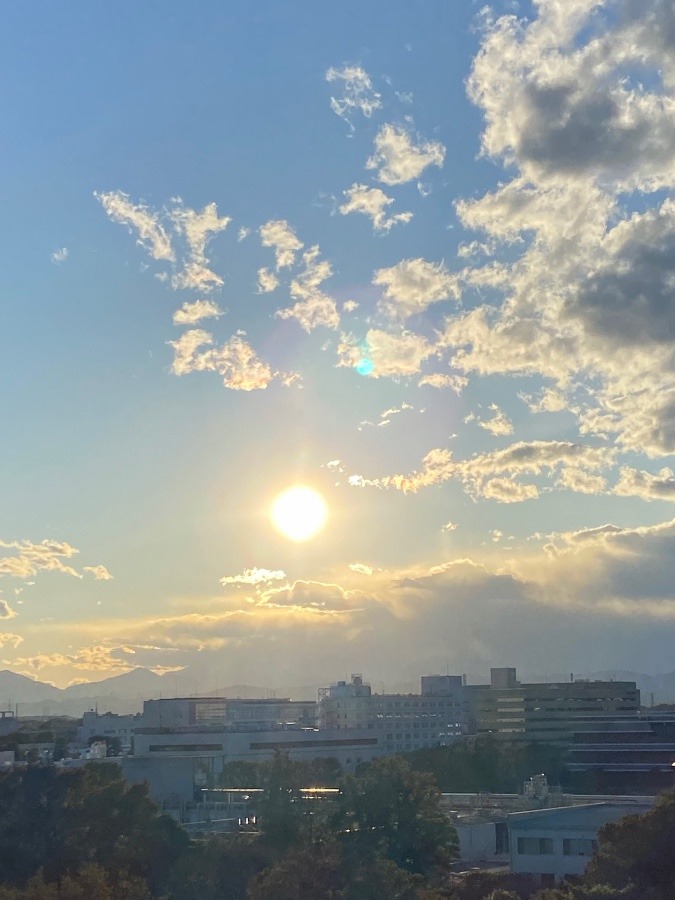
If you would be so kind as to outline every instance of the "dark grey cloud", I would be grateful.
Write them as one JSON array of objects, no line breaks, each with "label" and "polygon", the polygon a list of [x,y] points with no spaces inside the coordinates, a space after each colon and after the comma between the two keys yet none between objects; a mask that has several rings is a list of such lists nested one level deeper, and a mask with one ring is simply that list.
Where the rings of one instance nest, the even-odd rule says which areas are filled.
[{"label": "dark grey cloud", "polygon": [[581,282],[577,291],[567,304],[568,315],[581,321],[586,329],[608,341],[624,345],[635,345],[648,343],[669,344],[675,339],[675,230],[666,218],[659,220],[658,214],[648,214],[651,221],[642,222],[654,227],[628,229],[627,237],[616,254],[611,256],[603,266]]}]

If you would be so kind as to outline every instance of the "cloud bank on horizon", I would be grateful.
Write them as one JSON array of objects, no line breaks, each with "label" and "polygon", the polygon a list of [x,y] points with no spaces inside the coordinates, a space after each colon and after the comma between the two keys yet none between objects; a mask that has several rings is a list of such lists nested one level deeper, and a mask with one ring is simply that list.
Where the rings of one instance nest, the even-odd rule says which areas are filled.
[{"label": "cloud bank on horizon", "polygon": [[[55,629],[76,646],[18,654],[23,609],[1,641],[8,665],[27,672],[113,674],[142,663],[162,672],[226,656],[240,666],[255,647],[263,679],[335,676],[347,665],[392,677],[391,647],[406,674],[440,667],[448,657],[462,670],[486,671],[490,664],[524,664],[532,670],[583,668],[598,670],[645,653],[663,667],[675,632],[675,521],[669,504],[675,496],[675,200],[675,9],[661,0],[538,0],[527,15],[484,13],[465,89],[482,122],[476,167],[492,166],[492,185],[449,195],[446,185],[454,156],[446,131],[417,109],[423,94],[415,84],[396,91],[364,62],[333,61],[323,72],[326,109],[335,114],[335,154],[348,147],[352,170],[341,185],[326,185],[327,203],[309,195],[312,218],[293,221],[298,197],[263,222],[231,212],[220,196],[194,208],[175,196],[153,204],[127,185],[98,187],[94,197],[110,220],[129,231],[146,279],[159,281],[167,297],[165,319],[175,336],[152,347],[153,363],[170,377],[217,378],[226,390],[245,397],[253,416],[261,422],[274,406],[309,409],[325,455],[308,476],[331,486],[334,508],[396,510],[401,547],[409,529],[429,535],[427,552],[393,565],[375,533],[318,566],[250,552],[213,580],[212,592],[194,592],[184,583],[163,608],[135,616],[78,617]],[[6,542],[13,555],[0,560],[1,588],[54,572],[106,582],[113,577],[101,563],[76,570],[67,561],[76,551],[65,542]],[[381,411],[363,417],[365,391]],[[3,599],[0,618],[15,617],[15,607]],[[249,287],[246,299],[229,288],[234,280]],[[59,264],[69,255],[65,248],[51,256]],[[23,640],[40,631],[32,622]]]}]

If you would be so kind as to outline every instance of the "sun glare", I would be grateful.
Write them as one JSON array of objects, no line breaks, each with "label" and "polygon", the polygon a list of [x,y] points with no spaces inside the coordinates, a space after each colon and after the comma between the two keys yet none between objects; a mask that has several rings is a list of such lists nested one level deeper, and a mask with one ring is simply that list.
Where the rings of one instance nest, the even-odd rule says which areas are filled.
[{"label": "sun glare", "polygon": [[288,489],[278,496],[273,505],[271,513],[272,522],[277,530],[286,537],[296,542],[304,542],[315,536],[324,527],[327,517],[327,510],[324,500],[318,492],[311,488],[300,485]]}]

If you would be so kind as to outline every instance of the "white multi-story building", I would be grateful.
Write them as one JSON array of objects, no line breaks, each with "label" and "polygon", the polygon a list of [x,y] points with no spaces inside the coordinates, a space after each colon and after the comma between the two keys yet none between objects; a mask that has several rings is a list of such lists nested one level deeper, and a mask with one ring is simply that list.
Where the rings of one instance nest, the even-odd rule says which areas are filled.
[{"label": "white multi-story building", "polygon": [[373,694],[370,685],[364,682],[361,675],[353,675],[350,682],[340,681],[319,692],[320,727],[340,730],[360,729],[377,732],[382,750],[386,753],[404,752],[452,743],[469,730],[470,711],[462,676],[423,676],[421,694]]},{"label": "white multi-story building", "polygon": [[78,729],[78,743],[83,747],[88,746],[92,739],[96,737],[105,739],[106,741],[116,737],[120,740],[123,750],[130,750],[132,746],[134,729],[141,725],[142,719],[140,714],[132,715],[117,715],[109,712],[101,714],[93,710],[83,713],[83,723]]}]

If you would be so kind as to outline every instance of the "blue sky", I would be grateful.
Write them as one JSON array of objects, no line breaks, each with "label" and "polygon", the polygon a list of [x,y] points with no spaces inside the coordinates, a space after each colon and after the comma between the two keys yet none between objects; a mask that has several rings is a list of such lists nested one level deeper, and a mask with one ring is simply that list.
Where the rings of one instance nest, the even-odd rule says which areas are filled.
[{"label": "blue sky", "polygon": [[[4,426],[0,452],[0,626],[4,666],[63,685],[144,665],[161,672],[189,667],[197,678],[291,684],[341,677],[354,668],[386,682],[444,668],[481,674],[491,665],[517,665],[526,672],[669,668],[673,631],[674,365],[675,210],[672,206],[675,69],[667,5],[567,0],[480,5],[402,0],[393,3],[203,2],[196,11],[178,3],[90,4],[76,11],[45,2],[7,8],[1,43],[3,342]],[[312,540],[297,545],[273,528],[269,513],[276,495],[295,483],[308,483],[324,497],[329,522]]]}]

